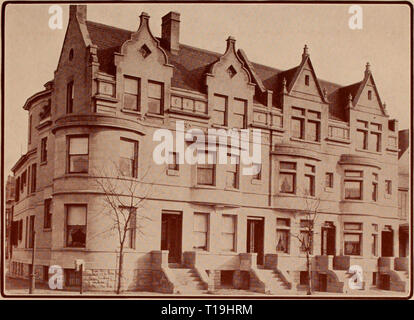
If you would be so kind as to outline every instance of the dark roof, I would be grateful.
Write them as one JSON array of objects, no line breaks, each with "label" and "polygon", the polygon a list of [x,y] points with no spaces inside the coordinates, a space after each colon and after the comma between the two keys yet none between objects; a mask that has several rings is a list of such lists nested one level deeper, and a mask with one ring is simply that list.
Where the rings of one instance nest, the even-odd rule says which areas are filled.
[{"label": "dark roof", "polygon": [[399,151],[398,158],[400,158],[409,147],[409,129],[404,129],[406,130],[400,130],[398,133],[398,141]]},{"label": "dark roof", "polygon": [[[222,54],[201,49],[182,44],[180,44],[180,49],[176,55],[166,50],[169,62],[174,66],[174,70],[172,80],[172,86],[200,92],[205,92],[205,75],[209,70],[210,66],[220,58]],[[114,52],[119,52],[122,45],[125,41],[130,39],[132,31],[122,29],[90,21],[86,21],[88,31],[93,44],[98,46],[97,53],[101,71],[115,75],[114,56]],[[344,87],[340,85],[323,80],[319,80],[322,90],[326,88],[330,105],[330,118],[343,121],[346,121],[345,108],[348,101],[348,96],[350,92],[354,98],[359,86],[360,82]],[[251,63],[256,73],[263,83],[266,88],[273,91],[274,101],[277,101],[277,96],[281,93],[283,80],[285,77],[288,87],[292,80],[299,66],[286,70],[282,70],[255,63]]]}]

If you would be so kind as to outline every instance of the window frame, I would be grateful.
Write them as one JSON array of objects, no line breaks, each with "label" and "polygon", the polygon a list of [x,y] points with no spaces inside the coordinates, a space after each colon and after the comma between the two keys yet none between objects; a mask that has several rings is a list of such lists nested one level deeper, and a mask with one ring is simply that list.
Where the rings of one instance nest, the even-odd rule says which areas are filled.
[{"label": "window frame", "polygon": [[[150,80],[148,80],[147,99],[148,100],[147,103],[148,110],[147,111],[148,114],[159,115],[163,115],[164,113],[164,83],[156,81]],[[149,89],[150,85],[157,85],[160,87],[160,91],[161,97],[159,98],[150,96],[150,91]],[[159,101],[160,107],[160,108],[159,112],[155,112],[149,111],[149,108],[150,100],[154,100]]]},{"label": "window frame", "polygon": [[[128,210],[133,211],[129,213],[130,217],[127,228],[125,232],[125,235],[124,248],[127,249],[135,250],[136,248],[136,233],[137,225],[136,227],[137,217],[137,208],[135,207],[128,207],[124,206],[123,208],[121,205],[120,210]],[[133,228],[130,224],[134,224]],[[130,233],[129,237],[126,233]],[[129,239],[129,244],[128,242]]]},{"label": "window frame", "polygon": [[[139,112],[141,111],[141,78],[131,76],[127,75],[124,75],[123,92],[122,108],[125,110]],[[126,89],[126,79],[136,81],[137,88],[137,92],[135,93],[127,92]],[[136,98],[136,104],[135,108],[128,108],[126,105],[125,100],[128,95],[137,97]]]},{"label": "window frame", "polygon": [[[216,164],[216,160],[214,164],[208,164],[209,153],[212,153],[214,158],[218,157],[217,156],[217,151],[205,150],[204,152],[204,156],[206,160],[203,164],[197,162],[196,165],[196,182],[197,186],[216,186],[216,171],[217,169]],[[212,171],[212,178],[211,176],[212,183],[200,183],[199,178],[199,169]]]},{"label": "window frame", "polygon": [[[223,123],[213,123],[214,125],[223,126],[228,126],[228,99],[229,101],[228,96],[219,94],[214,94],[213,97],[212,119],[215,120],[214,114],[217,113],[219,113],[223,115]],[[224,111],[217,108],[216,105],[216,98],[220,97],[218,98],[224,98],[225,105],[224,106]]]},{"label": "window frame", "polygon": [[74,80],[72,80],[68,82],[66,86],[66,114],[70,114],[73,113],[74,91]]},{"label": "window frame", "polygon": [[[293,177],[293,182],[292,191],[287,191],[289,192],[283,191],[281,188],[282,186],[279,181],[279,188],[278,186],[279,193],[286,194],[296,194],[296,187],[297,183],[296,179],[297,175],[297,162],[287,161],[280,161],[279,164],[279,180],[281,180],[281,175],[288,175]],[[290,169],[282,168],[282,164],[294,164],[295,169]]]},{"label": "window frame", "polygon": [[43,137],[41,140],[41,152],[40,159],[41,163],[46,163],[47,161],[47,137]]},{"label": "window frame", "polygon": [[325,187],[328,188],[332,189],[334,186],[334,173],[332,172],[325,172]]},{"label": "window frame", "polygon": [[[139,141],[130,139],[128,138],[120,137],[120,141],[122,141],[134,144],[134,156],[133,154],[134,159],[133,160],[132,175],[124,175],[124,174],[121,170],[121,168],[119,168],[120,170],[120,174],[125,177],[136,178],[138,178],[139,158]],[[121,149],[120,152],[119,161],[121,161],[121,153]],[[120,145],[121,147],[121,142]]]},{"label": "window frame", "polygon": [[[85,249],[87,245],[87,230],[88,210],[88,206],[87,204],[75,203],[70,203],[68,204],[64,204],[65,214],[64,226],[65,231],[64,240],[64,247],[67,248]],[[68,227],[69,227],[68,223],[69,213],[69,207],[84,207],[85,209],[85,223],[84,227],[85,231],[85,241],[84,246],[69,246],[68,243],[68,239],[69,231]]]},{"label": "window frame", "polygon": [[239,98],[234,98],[234,99],[234,107],[236,104],[236,100],[238,103],[243,103],[243,111],[242,115],[235,107],[233,109],[233,114],[242,117],[242,126],[240,127],[235,126],[235,128],[241,129],[245,129],[246,127],[246,120],[247,100]]},{"label": "window frame", "polygon": [[[344,255],[349,256],[362,256],[363,254],[363,242],[362,244],[363,238],[363,224],[359,222],[345,222],[343,226],[343,241]],[[358,235],[359,237],[359,244],[358,253],[356,254],[352,253],[348,253],[346,245],[345,235],[347,234],[352,235]],[[359,225],[358,229],[351,228],[347,229],[346,226],[349,225]]]},{"label": "window frame", "polygon": [[229,233],[230,232],[223,232],[225,231],[221,230],[221,236],[223,239],[223,234],[232,234],[233,236],[233,248],[230,250],[226,250],[221,247],[221,251],[228,252],[237,252],[237,215],[231,214],[222,214],[222,219],[225,217],[231,217],[231,218],[233,221],[233,232]]},{"label": "window frame", "polygon": [[[87,174],[89,171],[89,153],[90,145],[89,147],[90,142],[89,135],[81,134],[83,135],[67,135],[67,164],[66,173],[71,174]],[[85,154],[70,154],[70,141],[71,139],[75,139],[77,138],[87,138],[87,153]],[[86,171],[87,172],[81,171],[71,171],[70,168],[70,164],[71,156],[86,156],[87,158],[88,165]]]},{"label": "window frame", "polygon": [[[310,191],[309,195],[306,191],[306,189],[304,189],[304,194],[308,196],[315,197],[316,191],[316,165],[306,164],[304,165],[305,169],[305,181],[306,183],[306,178],[308,178],[310,183]],[[310,168],[311,169],[310,172],[306,171],[306,168]]]},{"label": "window frame", "polygon": [[[291,247],[290,243],[291,237],[290,238],[291,219],[289,218],[276,218],[276,238],[275,249],[276,253],[279,253],[290,254],[290,247]],[[287,239],[286,248],[283,252],[283,250],[278,250],[278,244],[277,242],[279,238],[278,236],[280,232],[285,233],[287,233]],[[286,221],[289,222],[285,225],[279,224],[279,221]]]},{"label": "window frame", "polygon": [[[321,139],[321,112],[314,110],[292,106],[291,117],[291,138],[296,139],[302,140],[306,142],[320,143]],[[293,125],[293,121],[297,121],[300,125],[300,137],[294,135]],[[310,132],[308,127],[310,127],[309,123],[315,124],[316,130],[315,134],[315,138],[311,138]],[[295,113],[292,111],[296,111]]]},{"label": "window frame", "polygon": [[[344,200],[363,200],[363,178],[364,176],[363,171],[359,170],[345,170],[344,173]],[[360,187],[359,188],[359,197],[347,197],[346,186],[347,182],[358,182]],[[350,172],[361,173],[357,176],[352,176],[346,174],[348,173],[352,173]]]},{"label": "window frame", "polygon": [[[227,161],[228,161],[225,168],[226,172],[226,188],[235,189],[239,189],[240,185],[240,157],[235,155],[233,155],[234,157],[238,158],[237,162],[236,164],[232,164],[231,161],[232,155],[228,153],[227,157]],[[227,180],[229,172],[230,174],[231,172],[234,176],[234,184],[232,185],[228,185],[228,180]],[[230,165],[232,169],[234,165],[235,167],[235,171],[231,170],[230,171]]]},{"label": "window frame", "polygon": [[44,200],[44,223],[43,228],[46,229],[51,229],[52,227],[52,214],[51,210],[52,204],[52,199],[50,198]]},{"label": "window frame", "polygon": [[[197,233],[201,233],[205,234],[205,247],[195,247],[195,245],[193,242],[193,250],[200,251],[208,252],[209,251],[210,233],[210,213],[202,212],[194,212],[193,215],[193,235]],[[206,231],[203,231],[195,230],[195,223],[194,223],[196,215],[202,215],[206,217]]]}]

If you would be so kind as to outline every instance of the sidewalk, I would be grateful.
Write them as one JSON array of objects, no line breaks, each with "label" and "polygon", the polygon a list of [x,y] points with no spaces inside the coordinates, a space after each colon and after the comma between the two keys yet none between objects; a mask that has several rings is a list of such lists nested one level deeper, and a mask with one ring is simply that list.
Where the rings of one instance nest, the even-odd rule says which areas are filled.
[{"label": "sidewalk", "polygon": [[[347,297],[359,296],[364,297],[376,296],[379,297],[402,297],[407,296],[403,293],[376,289],[370,289],[368,290],[358,291],[356,290],[354,294],[342,294],[322,292],[313,292],[311,297],[317,296],[318,298]],[[6,294],[15,295],[29,296],[29,280],[25,279],[18,279],[6,277]],[[207,298],[217,296],[252,296],[252,300],[255,297],[277,298],[277,295],[262,294],[246,290],[226,289],[219,289],[213,294],[205,294],[201,296]],[[36,282],[35,295],[46,295],[44,296],[56,295],[81,296],[78,290],[50,290],[46,284],[40,282]],[[129,292],[124,292],[119,296],[138,297],[152,297],[150,296],[168,297],[172,294],[167,294],[145,291],[127,291]],[[84,292],[82,296],[87,296],[91,297],[96,296],[116,296],[115,292],[94,292]],[[292,292],[291,297],[301,297],[306,296],[306,292]],[[177,294],[173,294],[178,298],[183,295]]]}]

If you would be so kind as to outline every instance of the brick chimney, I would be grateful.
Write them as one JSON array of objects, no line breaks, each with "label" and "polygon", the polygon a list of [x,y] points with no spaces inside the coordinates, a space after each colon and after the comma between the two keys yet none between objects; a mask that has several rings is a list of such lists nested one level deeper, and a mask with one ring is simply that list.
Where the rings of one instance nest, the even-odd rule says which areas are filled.
[{"label": "brick chimney", "polygon": [[179,42],[180,18],[180,14],[176,12],[170,12],[162,17],[161,43],[164,48],[168,50],[172,53],[177,54],[179,50]]},{"label": "brick chimney", "polygon": [[85,5],[70,5],[70,15],[69,13],[70,19],[77,18],[79,22],[84,23],[87,19],[87,6]]}]

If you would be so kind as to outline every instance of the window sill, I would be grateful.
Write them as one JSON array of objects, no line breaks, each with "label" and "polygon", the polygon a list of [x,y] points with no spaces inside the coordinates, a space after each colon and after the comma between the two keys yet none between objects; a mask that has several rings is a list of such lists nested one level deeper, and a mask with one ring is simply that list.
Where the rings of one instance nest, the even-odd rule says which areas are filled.
[{"label": "window sill", "polygon": [[295,193],[288,193],[280,192],[275,194],[277,195],[275,196],[288,197],[297,197],[299,196]]},{"label": "window sill", "polygon": [[327,137],[329,138],[325,138],[325,140],[333,142],[346,144],[350,144],[352,142],[348,139],[344,139],[332,137]]},{"label": "window sill", "polygon": [[52,230],[51,226],[50,228],[43,228],[43,232],[51,232]]},{"label": "window sill", "polygon": [[313,141],[302,139],[291,137],[290,139],[291,141],[295,141],[299,142],[312,144],[317,145],[321,145],[321,142],[319,141]]},{"label": "window sill", "polygon": [[94,98],[98,100],[99,98],[99,100],[103,100],[111,102],[118,102],[119,100],[113,96],[109,95],[106,95],[102,93],[99,93],[95,95]]},{"label": "window sill", "polygon": [[123,108],[122,107],[121,112],[134,115],[139,116],[141,115],[141,112],[136,110],[132,110]]},{"label": "window sill", "polygon": [[214,124],[210,125],[214,128],[224,129],[227,130],[228,128],[228,126],[224,125]]},{"label": "window sill", "polygon": [[166,173],[168,174],[166,175],[173,176],[179,176],[179,170],[167,169]]},{"label": "window sill", "polygon": [[262,185],[262,180],[260,179],[252,179],[251,182],[251,184],[256,185]]},{"label": "window sill", "polygon": [[324,191],[329,193],[333,193],[334,191],[332,187],[326,187],[325,186]]},{"label": "window sill", "polygon": [[276,251],[276,254],[281,257],[290,257],[290,253],[282,252],[280,252]]},{"label": "window sill", "polygon": [[214,190],[218,188],[214,185],[202,185],[196,184],[194,187],[194,188],[199,189],[214,189]]},{"label": "window sill", "polygon": [[87,251],[89,250],[84,247],[64,247],[60,249],[63,249],[61,250],[68,251]]},{"label": "window sill", "polygon": [[349,202],[360,203],[364,203],[367,202],[361,199],[345,199],[341,201],[344,202]]},{"label": "window sill", "polygon": [[42,162],[38,165],[43,166],[47,165],[47,161],[44,161]]},{"label": "window sill", "polygon": [[164,115],[163,114],[159,114],[147,112],[146,115],[146,117],[158,118],[159,119],[164,119]]},{"label": "window sill", "polygon": [[226,187],[225,186],[224,191],[227,191],[240,192],[240,189],[238,188],[230,187]]}]

